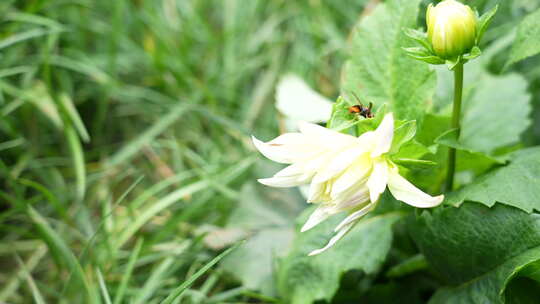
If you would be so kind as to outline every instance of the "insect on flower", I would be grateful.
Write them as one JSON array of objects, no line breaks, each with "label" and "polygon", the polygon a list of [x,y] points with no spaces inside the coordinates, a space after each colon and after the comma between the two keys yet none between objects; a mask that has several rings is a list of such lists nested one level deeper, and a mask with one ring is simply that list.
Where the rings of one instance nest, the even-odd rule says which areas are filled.
[{"label": "insect on flower", "polygon": [[373,118],[374,116],[372,112],[373,103],[371,102],[370,102],[368,107],[365,107],[360,100],[357,95],[353,93],[355,97],[359,104],[351,106],[348,110],[350,114],[358,114],[363,117],[366,118]]}]

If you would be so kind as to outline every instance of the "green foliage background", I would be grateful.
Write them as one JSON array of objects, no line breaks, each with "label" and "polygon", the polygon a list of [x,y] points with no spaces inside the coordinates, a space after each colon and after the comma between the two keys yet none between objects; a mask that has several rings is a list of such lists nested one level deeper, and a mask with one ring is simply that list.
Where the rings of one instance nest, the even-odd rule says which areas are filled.
[{"label": "green foliage background", "polygon": [[[540,255],[540,150],[533,146],[540,145],[540,3],[534,0],[505,1],[487,0],[467,1],[482,13],[499,3],[499,10],[483,41],[483,55],[466,65],[463,128],[460,139],[448,128],[452,87],[451,74],[443,67],[432,67],[405,56],[402,48],[414,44],[402,33],[405,27],[421,27],[427,1],[393,0],[324,1],[202,0],[117,1],[3,0],[0,6],[0,302],[18,303],[325,303],[416,303],[538,303]],[[319,92],[334,100],[341,93],[333,123],[350,128],[344,111],[353,101],[352,92],[380,108],[383,103],[402,120],[417,120],[406,125],[407,135],[414,124],[417,137],[399,150],[405,159],[422,159],[404,170],[410,180],[435,194],[443,183],[447,146],[458,148],[458,190],[448,194],[444,205],[430,212],[417,212],[385,195],[381,204],[330,251],[312,258],[305,255],[324,244],[339,218],[332,219],[304,234],[297,233],[309,211],[297,189],[270,189],[254,183],[256,178],[273,174],[279,168],[258,156],[250,142],[251,133],[265,140],[278,135],[282,119],[274,106],[274,88],[280,76],[289,72],[297,73]]]}]

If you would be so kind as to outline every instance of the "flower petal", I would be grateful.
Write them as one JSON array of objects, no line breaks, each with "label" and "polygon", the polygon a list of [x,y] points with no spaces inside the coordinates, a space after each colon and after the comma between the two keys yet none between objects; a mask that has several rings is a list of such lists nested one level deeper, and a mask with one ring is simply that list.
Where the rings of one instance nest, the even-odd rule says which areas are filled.
[{"label": "flower petal", "polygon": [[256,148],[266,157],[278,163],[292,163],[307,157],[311,156],[321,150],[316,148],[305,136],[300,133],[286,133],[281,135],[269,142],[265,143],[252,136],[252,140]]},{"label": "flower petal", "polygon": [[299,122],[299,128],[300,132],[307,137],[312,141],[314,141],[319,145],[326,147],[328,149],[336,149],[340,147],[354,143],[356,139],[356,137],[338,132],[318,125],[306,122]]},{"label": "flower petal", "polygon": [[324,201],[325,194],[326,190],[326,183],[317,183],[313,182],[310,184],[307,201],[310,203],[315,203]]},{"label": "flower petal", "polygon": [[434,197],[427,194],[416,187],[400,175],[399,176],[398,170],[395,168],[390,171],[388,183],[389,190],[396,199],[404,202],[412,206],[420,208],[429,208],[434,207],[440,204],[444,199],[444,195],[441,195]]},{"label": "flower petal", "polygon": [[309,256],[317,255],[325,251],[335,245],[335,243],[341,239],[354,225],[356,223],[352,223],[347,226],[344,226],[336,235],[331,238],[327,245],[320,249],[315,250],[309,253]]},{"label": "flower petal", "polygon": [[369,154],[364,154],[366,155],[356,159],[354,163],[341,175],[333,182],[332,187],[331,196],[334,198],[338,197],[341,193],[353,187],[359,187],[366,183],[373,164],[370,160]]},{"label": "flower petal", "polygon": [[296,163],[291,165],[290,165],[279,171],[273,176],[275,177],[287,177],[301,175],[305,173],[302,166]]},{"label": "flower petal", "polygon": [[367,182],[367,186],[370,192],[370,198],[371,202],[376,202],[379,198],[379,197],[384,191],[388,182],[389,169],[386,160],[379,160],[374,163],[372,172]]},{"label": "flower petal", "polygon": [[270,178],[258,179],[258,182],[264,185],[270,186],[273,187],[292,187],[301,185],[306,184],[306,183],[305,179],[301,176],[288,176],[284,177],[272,177]]},{"label": "flower petal", "polygon": [[356,188],[348,190],[332,200],[332,204],[338,209],[341,211],[347,211],[358,208],[358,206],[370,201],[369,189],[364,184],[356,189]]},{"label": "flower petal", "polygon": [[321,204],[310,216],[306,222],[302,227],[300,232],[304,232],[314,227],[326,219],[330,216],[336,213],[331,207],[327,205]]},{"label": "flower petal", "polygon": [[352,148],[340,152],[335,155],[327,166],[316,174],[313,181],[319,183],[324,182],[334,177],[342,172],[354,162],[359,156],[367,151],[366,147],[357,146]]},{"label": "flower petal", "polygon": [[373,210],[376,205],[376,201],[375,203],[371,202],[357,211],[352,213],[348,216],[341,222],[338,225],[335,229],[336,232],[342,229],[346,226],[357,221],[362,217],[372,210]]},{"label": "flower petal", "polygon": [[376,157],[388,152],[390,150],[393,139],[394,129],[394,121],[392,112],[385,115],[383,120],[376,130],[374,132],[375,134],[374,139],[376,140],[374,149],[371,154],[372,157]]}]

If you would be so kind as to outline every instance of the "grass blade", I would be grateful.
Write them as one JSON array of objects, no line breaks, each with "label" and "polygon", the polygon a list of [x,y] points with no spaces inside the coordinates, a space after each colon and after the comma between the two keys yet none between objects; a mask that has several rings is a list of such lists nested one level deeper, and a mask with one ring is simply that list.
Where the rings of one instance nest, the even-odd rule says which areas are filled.
[{"label": "grass blade", "polygon": [[116,242],[117,248],[119,248],[140,228],[155,215],[172,205],[186,196],[207,188],[209,184],[209,181],[202,180],[191,184],[175,191],[161,199],[145,210],[140,215],[135,218],[134,222],[129,225],[121,234]]},{"label": "grass blade", "polygon": [[104,280],[103,276],[100,269],[98,268],[96,268],[96,272],[100,288],[103,298],[106,304],[112,304],[109,293],[107,289],[106,284]]},{"label": "grass blade", "polygon": [[114,300],[114,304],[118,304],[122,303],[123,298],[127,288],[128,283],[130,279],[136,262],[141,250],[144,240],[142,239],[138,239],[136,244],[130,257],[125,271],[123,275]]},{"label": "grass blade", "polygon": [[32,207],[28,207],[28,214],[34,223],[42,238],[56,258],[60,265],[64,264],[70,271],[83,288],[84,293],[88,303],[96,303],[93,290],[88,282],[82,267],[79,263],[75,256],[61,237],[57,234],[55,230],[51,228],[45,219],[36,211]]},{"label": "grass blade", "polygon": [[68,94],[62,93],[59,98],[59,102],[65,111],[66,115],[67,115],[77,131],[78,131],[79,135],[84,142],[89,142],[90,138],[89,134],[72,100]]},{"label": "grass blade", "polygon": [[133,304],[140,304],[147,303],[149,298],[154,294],[157,289],[157,286],[161,283],[164,276],[166,272],[171,270],[171,268],[176,258],[171,256],[163,260],[153,271],[141,290],[137,294],[134,298],[137,300]]},{"label": "grass blade", "polygon": [[108,165],[111,166],[117,165],[123,162],[128,160],[138,152],[141,148],[149,143],[157,136],[163,132],[181,116],[185,112],[189,109],[189,105],[182,103],[170,110],[172,111],[166,115],[156,123],[149,128],[140,136],[128,144],[118,152],[110,158]]},{"label": "grass blade", "polygon": [[76,194],[79,201],[83,199],[85,194],[86,182],[86,170],[85,166],[84,155],[80,141],[75,130],[70,123],[65,123],[64,131],[68,144],[69,149],[72,157],[73,166],[75,171],[76,179]]},{"label": "grass blade", "polygon": [[207,272],[210,268],[216,264],[223,258],[240,246],[244,242],[239,242],[223,252],[217,256],[208,263],[193,275],[181,285],[178,287],[161,302],[161,304],[171,304],[179,297],[184,293],[186,289],[190,287],[197,279]]}]

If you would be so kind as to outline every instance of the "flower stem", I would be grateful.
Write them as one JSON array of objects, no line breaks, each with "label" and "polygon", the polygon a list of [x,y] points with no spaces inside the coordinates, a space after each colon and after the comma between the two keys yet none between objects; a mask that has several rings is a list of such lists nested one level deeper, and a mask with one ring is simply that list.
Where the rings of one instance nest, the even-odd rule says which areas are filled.
[{"label": "flower stem", "polygon": [[[457,138],[459,138],[460,130],[460,117],[462,100],[463,82],[463,63],[460,63],[455,66],[454,73],[454,96],[453,111],[451,125],[452,129],[457,129]],[[452,191],[454,179],[456,163],[456,148],[449,148],[448,159],[448,168],[446,182],[446,191]]]}]

